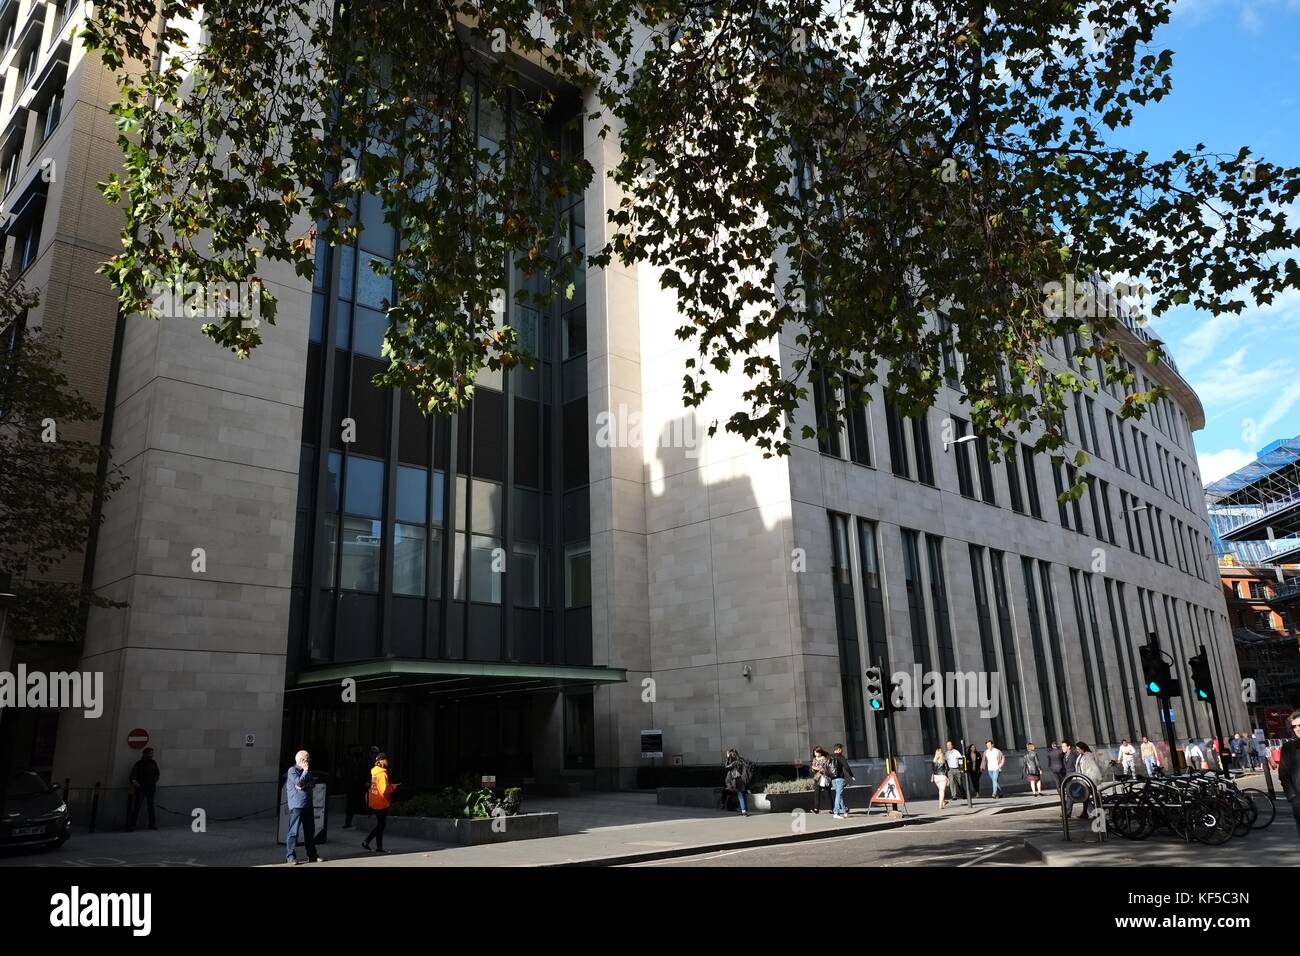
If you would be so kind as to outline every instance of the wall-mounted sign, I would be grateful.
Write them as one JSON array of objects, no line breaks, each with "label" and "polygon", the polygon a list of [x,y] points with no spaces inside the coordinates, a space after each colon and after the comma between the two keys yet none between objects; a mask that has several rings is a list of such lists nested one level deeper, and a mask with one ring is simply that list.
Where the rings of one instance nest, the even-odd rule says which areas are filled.
[{"label": "wall-mounted sign", "polygon": [[640,731],[641,751],[642,758],[663,758],[663,737],[662,730],[655,729]]}]

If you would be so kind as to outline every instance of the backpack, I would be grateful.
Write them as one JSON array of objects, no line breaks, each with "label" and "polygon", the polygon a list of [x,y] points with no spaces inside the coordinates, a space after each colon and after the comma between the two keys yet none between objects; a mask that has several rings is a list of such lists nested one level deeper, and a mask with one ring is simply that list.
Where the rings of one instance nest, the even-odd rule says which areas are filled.
[{"label": "backpack", "polygon": [[749,760],[742,760],[739,770],[741,783],[747,788],[751,782],[757,769],[755,764]]}]

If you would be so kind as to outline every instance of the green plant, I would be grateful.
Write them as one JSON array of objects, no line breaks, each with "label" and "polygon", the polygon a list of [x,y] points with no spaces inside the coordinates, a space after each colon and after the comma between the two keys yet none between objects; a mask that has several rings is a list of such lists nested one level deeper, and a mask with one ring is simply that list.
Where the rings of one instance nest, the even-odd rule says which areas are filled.
[{"label": "green plant", "polygon": [[472,819],[490,817],[497,802],[491,790],[480,788],[466,793],[460,815],[461,817]]},{"label": "green plant", "polygon": [[766,783],[762,792],[769,794],[795,793],[811,791],[813,787],[813,782],[811,778],[801,778],[793,780],[774,780]]},{"label": "green plant", "polygon": [[507,815],[516,815],[522,812],[522,807],[523,793],[521,788],[506,788],[500,804]]}]

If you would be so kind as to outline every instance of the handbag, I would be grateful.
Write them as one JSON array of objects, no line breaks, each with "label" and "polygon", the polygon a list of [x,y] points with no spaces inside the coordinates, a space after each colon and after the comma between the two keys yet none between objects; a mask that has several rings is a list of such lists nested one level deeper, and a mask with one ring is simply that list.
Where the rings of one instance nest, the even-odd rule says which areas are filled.
[{"label": "handbag", "polygon": [[829,788],[831,785],[830,779],[823,774],[819,776],[817,785],[822,788]]}]

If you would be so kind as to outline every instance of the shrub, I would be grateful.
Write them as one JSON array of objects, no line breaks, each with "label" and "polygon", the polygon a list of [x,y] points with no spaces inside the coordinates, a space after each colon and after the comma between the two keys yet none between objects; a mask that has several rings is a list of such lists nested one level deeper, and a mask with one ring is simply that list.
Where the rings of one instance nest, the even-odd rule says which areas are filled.
[{"label": "shrub", "polygon": [[521,788],[507,788],[500,798],[492,791],[477,786],[471,787],[457,786],[413,795],[393,805],[392,814],[399,816],[475,819],[488,818],[498,806],[508,815],[518,814],[522,806],[523,796]]},{"label": "shrub", "polygon": [[762,792],[769,794],[794,793],[811,791],[813,787],[813,782],[811,778],[801,778],[793,780],[779,780],[769,781]]}]

